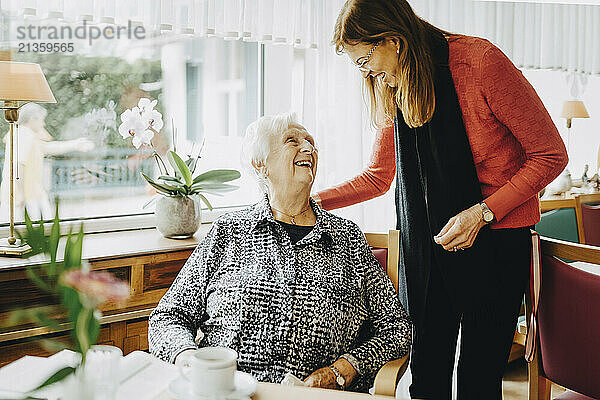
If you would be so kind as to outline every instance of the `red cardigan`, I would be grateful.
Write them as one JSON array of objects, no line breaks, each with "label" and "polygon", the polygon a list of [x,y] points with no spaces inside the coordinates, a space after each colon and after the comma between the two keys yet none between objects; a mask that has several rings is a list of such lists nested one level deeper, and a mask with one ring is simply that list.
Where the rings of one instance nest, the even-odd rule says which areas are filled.
[{"label": "red cardigan", "polygon": [[[533,88],[523,75],[501,51],[485,39],[466,36],[456,36],[449,39],[449,63],[483,195],[486,203],[494,213],[498,222],[492,224],[492,228],[511,228],[535,225],[540,219],[540,204],[537,194],[561,173],[568,161],[567,153],[563,142],[550,116]],[[323,208],[328,210],[344,207],[371,199],[387,192],[395,177],[395,146],[393,126],[378,131],[369,165],[362,174],[335,187],[319,192]]]}]

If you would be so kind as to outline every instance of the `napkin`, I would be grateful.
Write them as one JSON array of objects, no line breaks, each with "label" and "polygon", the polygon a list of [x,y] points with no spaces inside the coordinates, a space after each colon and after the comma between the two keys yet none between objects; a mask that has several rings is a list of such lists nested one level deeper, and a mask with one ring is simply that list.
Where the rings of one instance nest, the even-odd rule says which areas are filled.
[{"label": "napkin", "polygon": [[[24,398],[25,394],[35,389],[55,373],[66,366],[76,366],[79,362],[79,354],[69,350],[63,350],[47,358],[43,357],[25,356],[0,369],[0,400],[17,399]],[[123,383],[151,364],[151,359],[147,354],[140,351],[135,351],[122,358],[119,365],[119,384]],[[37,392],[34,396],[51,399],[60,397],[62,393],[60,385],[52,385]]]}]

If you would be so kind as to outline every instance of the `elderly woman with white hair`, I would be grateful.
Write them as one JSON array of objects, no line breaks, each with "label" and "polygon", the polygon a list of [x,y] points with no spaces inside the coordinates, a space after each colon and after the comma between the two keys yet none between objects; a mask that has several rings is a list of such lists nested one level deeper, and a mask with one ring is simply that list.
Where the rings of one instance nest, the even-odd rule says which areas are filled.
[{"label": "elderly woman with white hair", "polygon": [[360,229],[352,222],[324,211],[309,198],[317,169],[318,155],[313,137],[289,114],[261,118],[249,126],[246,133],[243,155],[265,192],[264,198],[252,207],[230,213],[218,219],[187,261],[174,282],[150,317],[149,340],[151,352],[162,359],[180,364],[197,346],[194,340],[198,329],[202,332],[198,346],[225,346],[238,351],[238,368],[251,374],[261,381],[278,382],[289,372],[304,380],[304,385],[364,391],[372,384],[376,372],[387,362],[407,354],[411,340],[411,324],[389,280],[373,255]]}]

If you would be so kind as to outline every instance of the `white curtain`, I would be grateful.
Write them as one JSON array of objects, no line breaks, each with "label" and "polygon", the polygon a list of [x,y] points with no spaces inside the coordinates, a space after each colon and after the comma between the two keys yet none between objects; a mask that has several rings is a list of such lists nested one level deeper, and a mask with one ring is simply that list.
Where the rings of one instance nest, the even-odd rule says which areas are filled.
[{"label": "white curtain", "polygon": [[591,74],[600,74],[600,5],[570,4],[543,4],[530,2],[482,1],[480,0],[409,0],[416,13],[433,24],[449,31],[484,37],[499,46],[518,67],[573,71]]},{"label": "white curtain", "polygon": [[46,20],[56,20],[67,23],[85,21],[92,23],[127,25],[130,20],[134,25],[143,25],[145,29],[151,32],[165,34],[186,34],[204,36],[217,36],[233,39],[289,44],[302,48],[315,47],[318,35],[315,11],[322,0],[119,0],[0,0],[0,11],[6,13],[15,21],[27,20],[42,23]]},{"label": "white curtain", "polygon": [[[335,0],[82,0],[0,0],[0,10],[8,14],[14,19],[46,20],[51,19],[67,22],[87,21],[91,23],[102,23],[126,25],[129,21],[142,25],[149,31],[170,34],[214,35],[234,39],[289,44],[303,48],[316,47],[323,36],[329,38],[330,33],[323,24],[322,11],[330,7],[338,9],[343,2]],[[568,4],[471,0],[409,0],[418,14],[434,24],[451,31],[484,37],[499,45],[519,67],[557,69],[594,74],[600,74],[600,5]]]},{"label": "white curtain", "polygon": [[[319,167],[315,189],[320,190],[342,182],[361,172],[369,160],[373,141],[375,136],[370,124],[365,102],[362,97],[361,83],[362,79],[359,72],[351,63],[346,55],[337,55],[331,41],[335,20],[345,0],[320,1],[315,11],[321,34],[318,38],[317,49],[306,49],[303,70],[303,95],[301,108],[294,110],[302,116],[302,122],[315,137],[319,150]],[[395,213],[393,189],[384,196],[358,205],[334,211],[335,213],[355,221],[364,231],[384,231],[395,228]]]}]

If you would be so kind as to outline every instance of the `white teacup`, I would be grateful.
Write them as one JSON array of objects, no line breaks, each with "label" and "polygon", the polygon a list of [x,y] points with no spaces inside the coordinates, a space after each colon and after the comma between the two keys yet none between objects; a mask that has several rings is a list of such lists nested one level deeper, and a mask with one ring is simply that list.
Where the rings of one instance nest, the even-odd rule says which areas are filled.
[{"label": "white teacup", "polygon": [[228,394],[235,390],[234,381],[234,374],[237,368],[237,359],[238,355],[236,351],[225,347],[205,347],[197,350],[188,357],[187,362],[190,366],[186,367],[180,365],[179,369],[181,374],[190,384],[193,393],[198,396],[202,396],[211,397]]}]

